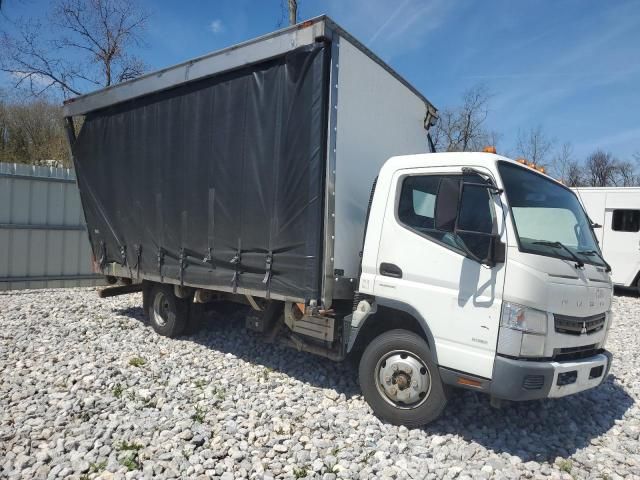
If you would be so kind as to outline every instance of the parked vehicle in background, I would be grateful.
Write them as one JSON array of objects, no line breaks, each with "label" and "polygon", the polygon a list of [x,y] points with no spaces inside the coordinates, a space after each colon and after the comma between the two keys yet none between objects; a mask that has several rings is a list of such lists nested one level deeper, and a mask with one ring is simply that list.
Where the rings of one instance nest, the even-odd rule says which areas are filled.
[{"label": "parked vehicle in background", "polygon": [[582,187],[574,189],[578,194],[589,216],[593,222],[601,226],[595,229],[596,236],[605,259],[612,267],[612,282],[617,286],[633,288],[640,290],[640,188],[634,187]]},{"label": "parked vehicle in background", "polygon": [[[611,322],[611,281],[590,224],[574,192],[544,174],[493,153],[428,153],[428,131],[438,113],[428,100],[365,47],[325,16],[65,103],[64,109],[97,271],[124,285],[102,291],[103,296],[142,290],[151,325],[161,335],[176,336],[196,326],[199,305],[231,300],[253,307],[245,325],[269,340],[339,361],[352,352],[360,353],[359,380],[365,398],[379,416],[390,422],[417,427],[439,417],[447,401],[448,386],[467,388],[501,399],[518,400],[564,396],[600,385],[609,371],[612,356],[603,348]],[[74,127],[73,117],[85,116],[79,134]]]}]

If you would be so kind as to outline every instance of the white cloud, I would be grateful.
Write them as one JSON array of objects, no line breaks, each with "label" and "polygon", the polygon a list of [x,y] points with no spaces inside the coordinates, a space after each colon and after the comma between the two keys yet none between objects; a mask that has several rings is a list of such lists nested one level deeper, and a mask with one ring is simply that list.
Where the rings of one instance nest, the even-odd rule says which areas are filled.
[{"label": "white cloud", "polygon": [[225,28],[224,24],[223,24],[222,20],[218,19],[214,19],[209,25],[209,29],[212,33],[217,34],[224,32]]}]

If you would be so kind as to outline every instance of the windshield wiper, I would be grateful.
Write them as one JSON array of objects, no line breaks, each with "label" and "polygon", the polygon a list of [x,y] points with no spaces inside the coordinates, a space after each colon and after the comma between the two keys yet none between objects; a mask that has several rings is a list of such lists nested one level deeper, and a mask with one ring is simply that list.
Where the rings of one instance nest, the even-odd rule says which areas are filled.
[{"label": "windshield wiper", "polygon": [[584,262],[572,251],[565,245],[558,241],[553,242],[549,241],[534,241],[533,244],[541,245],[550,247],[555,248],[560,248],[565,250],[576,263],[576,268],[584,268]]},{"label": "windshield wiper", "polygon": [[591,250],[587,251],[579,251],[576,253],[588,256],[595,255],[603,262],[605,266],[605,270],[607,273],[612,271],[611,267],[606,261],[604,258],[598,251],[594,250]]}]

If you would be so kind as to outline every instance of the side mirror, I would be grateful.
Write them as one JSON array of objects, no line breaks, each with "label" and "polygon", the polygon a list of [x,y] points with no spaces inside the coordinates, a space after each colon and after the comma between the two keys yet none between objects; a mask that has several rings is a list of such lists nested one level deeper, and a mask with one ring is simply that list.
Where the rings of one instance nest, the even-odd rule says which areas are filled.
[{"label": "side mirror", "polygon": [[453,233],[456,229],[459,211],[462,185],[462,179],[448,178],[444,178],[440,180],[434,210],[434,221],[436,230]]}]

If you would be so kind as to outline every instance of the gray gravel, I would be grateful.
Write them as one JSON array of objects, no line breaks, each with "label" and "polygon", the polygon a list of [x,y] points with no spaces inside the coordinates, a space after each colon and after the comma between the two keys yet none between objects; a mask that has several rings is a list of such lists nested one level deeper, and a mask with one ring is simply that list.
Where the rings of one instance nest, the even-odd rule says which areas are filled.
[{"label": "gray gravel", "polygon": [[7,293],[0,296],[0,477],[17,478],[294,478],[410,478],[640,478],[640,298],[616,297],[614,304],[616,319],[608,344],[616,359],[610,376],[602,387],[569,398],[509,405],[499,411],[491,408],[486,397],[470,392],[456,393],[441,419],[424,429],[409,430],[379,422],[359,394],[354,364],[340,364],[264,343],[244,330],[241,323],[219,318],[210,320],[201,333],[176,340],[159,337],[142,320],[141,295],[99,300],[92,289]]}]

